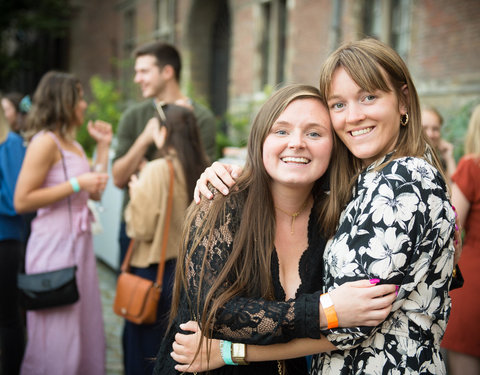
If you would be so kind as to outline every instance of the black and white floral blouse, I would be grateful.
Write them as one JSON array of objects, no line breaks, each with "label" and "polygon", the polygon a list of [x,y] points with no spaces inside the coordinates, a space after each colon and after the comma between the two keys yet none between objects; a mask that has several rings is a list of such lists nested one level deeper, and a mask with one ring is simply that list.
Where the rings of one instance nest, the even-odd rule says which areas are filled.
[{"label": "black and white floral blouse", "polygon": [[352,200],[342,213],[337,233],[327,244],[324,255],[324,290],[329,291],[348,281],[377,278],[383,283],[392,283],[400,285],[398,296],[386,321],[378,327],[339,328],[323,331],[328,339],[341,350],[315,356],[312,365],[311,374],[444,374],[446,370],[439,351],[440,342],[445,330],[450,310],[449,288],[453,266],[454,247],[453,242],[455,220],[453,211],[446,192],[446,185],[438,171],[422,158],[404,157],[391,162],[379,172],[374,170],[378,163],[371,165],[358,178]]}]

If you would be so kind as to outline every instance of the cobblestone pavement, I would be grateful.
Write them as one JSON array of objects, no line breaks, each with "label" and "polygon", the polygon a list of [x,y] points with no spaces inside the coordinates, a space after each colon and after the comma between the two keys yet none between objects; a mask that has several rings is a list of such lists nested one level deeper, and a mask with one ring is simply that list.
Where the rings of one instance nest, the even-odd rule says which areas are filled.
[{"label": "cobblestone pavement", "polygon": [[121,345],[121,335],[123,327],[123,319],[114,314],[112,309],[116,285],[116,273],[108,266],[104,264],[101,260],[97,260],[97,268],[99,279],[102,303],[107,347],[106,360],[106,375],[124,375]]}]

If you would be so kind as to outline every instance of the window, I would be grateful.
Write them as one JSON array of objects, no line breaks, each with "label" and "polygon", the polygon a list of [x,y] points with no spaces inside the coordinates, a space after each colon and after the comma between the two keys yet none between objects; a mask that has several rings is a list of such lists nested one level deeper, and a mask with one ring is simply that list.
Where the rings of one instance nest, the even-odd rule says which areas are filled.
[{"label": "window", "polygon": [[159,40],[172,43],[174,42],[174,34],[175,12],[175,2],[171,0],[155,0],[155,11],[156,17],[154,37]]},{"label": "window", "polygon": [[410,11],[410,0],[363,0],[361,19],[362,19],[362,32],[363,36],[369,36],[374,37],[390,45],[404,58],[408,51]]},{"label": "window", "polygon": [[284,77],[285,53],[287,21],[286,4],[286,0],[268,0],[261,3],[261,13],[262,21],[261,26],[260,49],[260,55],[261,63],[260,76],[261,90],[266,85],[274,85],[283,81]]}]

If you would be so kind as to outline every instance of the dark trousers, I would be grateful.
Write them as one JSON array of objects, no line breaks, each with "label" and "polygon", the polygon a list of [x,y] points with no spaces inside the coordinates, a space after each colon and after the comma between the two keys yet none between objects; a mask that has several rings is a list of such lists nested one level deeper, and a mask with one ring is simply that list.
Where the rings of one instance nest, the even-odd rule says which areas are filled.
[{"label": "dark trousers", "polygon": [[131,239],[127,236],[126,231],[126,224],[123,220],[120,225],[119,232],[119,270],[126,255],[126,254]]},{"label": "dark trousers", "polygon": [[16,284],[17,280],[17,274],[21,266],[23,251],[23,246],[22,242],[15,240],[4,240],[0,242],[0,373],[7,375],[14,375],[19,373],[20,368],[25,346],[25,335],[23,322],[21,316],[19,302],[19,295]]},{"label": "dark trousers", "polygon": [[[125,321],[122,341],[123,345],[124,365],[125,375],[152,375],[156,356],[163,338],[165,334],[168,323],[174,279],[176,260],[173,259],[166,262],[163,280],[163,287],[157,311],[157,321],[153,324],[144,324],[140,325]],[[153,265],[147,268],[141,268],[131,267],[131,272],[152,281],[156,279],[158,265]]]}]

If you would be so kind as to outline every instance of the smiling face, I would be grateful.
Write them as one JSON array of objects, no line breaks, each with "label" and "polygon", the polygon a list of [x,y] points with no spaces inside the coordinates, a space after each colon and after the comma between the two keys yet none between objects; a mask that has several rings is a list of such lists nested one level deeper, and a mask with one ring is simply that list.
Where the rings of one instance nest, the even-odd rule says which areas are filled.
[{"label": "smiling face", "polygon": [[333,74],[331,86],[327,100],[332,124],[336,133],[349,150],[366,166],[384,156],[395,148],[400,130],[400,116],[406,113],[406,107],[400,103],[394,91],[388,91],[377,90],[370,92],[363,90],[349,75],[344,68],[340,67]]},{"label": "smiling face", "polygon": [[441,136],[441,121],[439,117],[433,112],[429,110],[423,110],[421,114],[422,121],[422,125],[425,133],[432,143],[433,147],[439,147]]},{"label": "smiling face", "polygon": [[1,100],[1,104],[8,122],[12,126],[15,124],[17,116],[17,112],[15,107],[13,103],[8,99],[6,98],[2,98]]},{"label": "smiling face", "polygon": [[295,99],[288,105],[273,124],[263,144],[263,163],[268,174],[272,180],[272,184],[286,185],[291,187],[308,186],[313,186],[314,182],[324,174],[328,167],[333,145],[333,137],[328,112],[324,105],[317,99],[311,98]]},{"label": "smiling face", "polygon": [[85,114],[86,108],[87,110],[88,105],[84,98],[84,93],[83,89],[81,85],[77,85],[78,91],[78,102],[77,102],[74,110],[75,112],[75,118],[77,122],[76,124],[77,126],[81,126],[84,122]]},{"label": "smiling face", "polygon": [[165,79],[162,74],[163,70],[157,65],[157,61],[155,57],[151,55],[143,55],[137,57],[135,63],[135,71],[134,82],[138,84],[142,92],[142,96],[145,98],[152,98],[160,96],[165,88]]}]

